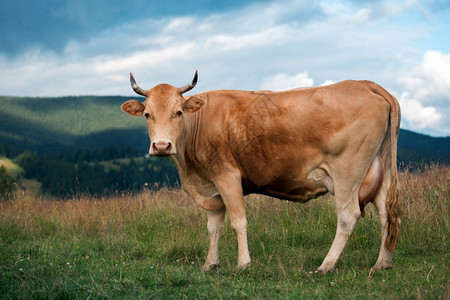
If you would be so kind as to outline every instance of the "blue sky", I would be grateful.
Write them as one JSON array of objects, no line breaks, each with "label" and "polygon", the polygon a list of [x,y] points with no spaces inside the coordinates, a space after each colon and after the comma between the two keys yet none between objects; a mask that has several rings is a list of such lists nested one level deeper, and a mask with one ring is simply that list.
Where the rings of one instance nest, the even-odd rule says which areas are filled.
[{"label": "blue sky", "polygon": [[140,85],[146,89],[163,82],[181,86],[190,81],[195,70],[199,69],[199,81],[194,93],[215,89],[243,89],[247,90],[268,89],[279,90],[302,86],[316,86],[348,79],[367,79],[379,83],[398,98],[402,107],[402,128],[436,136],[450,136],[450,1],[445,0],[379,0],[267,1],[223,1],[201,0],[174,1],[42,0],[0,0],[0,95],[36,96],[89,95],[133,95],[127,78],[131,70]]}]

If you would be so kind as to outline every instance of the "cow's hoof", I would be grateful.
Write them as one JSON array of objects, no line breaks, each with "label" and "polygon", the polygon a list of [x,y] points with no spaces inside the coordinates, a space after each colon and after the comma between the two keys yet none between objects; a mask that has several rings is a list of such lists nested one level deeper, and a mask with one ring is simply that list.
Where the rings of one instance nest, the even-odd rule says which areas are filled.
[{"label": "cow's hoof", "polygon": [[323,269],[318,269],[314,271],[310,271],[309,274],[312,275],[325,274],[329,272],[331,272],[335,270],[335,268],[332,268],[327,270]]},{"label": "cow's hoof", "polygon": [[251,262],[247,262],[249,263],[240,264],[235,268],[238,270],[245,270],[250,268],[251,266]]},{"label": "cow's hoof", "polygon": [[377,262],[372,268],[371,270],[377,271],[378,270],[384,270],[392,268],[392,263],[388,262],[379,263]]},{"label": "cow's hoof", "polygon": [[220,266],[220,264],[205,264],[201,269],[202,272],[209,272],[216,271]]},{"label": "cow's hoof", "polygon": [[316,271],[310,271],[309,274],[313,276],[321,274],[322,274],[326,273],[318,270],[314,270]]}]

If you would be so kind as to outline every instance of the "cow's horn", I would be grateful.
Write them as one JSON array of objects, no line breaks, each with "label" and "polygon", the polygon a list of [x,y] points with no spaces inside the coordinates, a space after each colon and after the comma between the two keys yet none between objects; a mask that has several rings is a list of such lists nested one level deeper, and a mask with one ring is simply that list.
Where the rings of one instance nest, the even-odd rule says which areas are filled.
[{"label": "cow's horn", "polygon": [[130,71],[130,80],[131,86],[136,93],[143,96],[147,97],[148,90],[144,90],[137,85],[134,77],[132,73]]},{"label": "cow's horn", "polygon": [[197,83],[198,77],[198,72],[196,69],[194,77],[191,83],[185,86],[179,88],[178,90],[180,94],[182,94],[194,88]]}]

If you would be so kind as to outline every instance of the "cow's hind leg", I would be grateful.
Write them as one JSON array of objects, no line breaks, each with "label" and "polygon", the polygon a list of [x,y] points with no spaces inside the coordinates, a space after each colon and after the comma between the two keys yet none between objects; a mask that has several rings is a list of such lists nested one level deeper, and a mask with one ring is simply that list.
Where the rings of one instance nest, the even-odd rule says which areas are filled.
[{"label": "cow's hind leg", "polygon": [[386,249],[385,244],[387,236],[387,212],[386,208],[387,194],[390,184],[390,172],[386,172],[381,190],[375,199],[374,202],[378,212],[381,229],[381,245],[378,259],[373,268],[375,270],[387,269],[392,267],[392,252]]},{"label": "cow's hind leg", "polygon": [[326,273],[334,268],[342,252],[345,247],[349,237],[352,232],[357,220],[361,215],[358,199],[358,191],[353,192],[353,195],[349,195],[345,193],[340,193],[336,190],[336,199],[335,199],[338,218],[337,224],[337,228],[334,240],[330,249],[322,264],[315,272],[318,273]]},{"label": "cow's hind leg", "polygon": [[205,263],[201,270],[205,271],[211,271],[216,269],[219,265],[219,251],[218,249],[220,233],[221,233],[224,223],[224,219],[226,210],[224,206],[222,208],[216,211],[208,211],[208,221],[207,228],[209,233],[210,241],[210,245],[208,255]]}]

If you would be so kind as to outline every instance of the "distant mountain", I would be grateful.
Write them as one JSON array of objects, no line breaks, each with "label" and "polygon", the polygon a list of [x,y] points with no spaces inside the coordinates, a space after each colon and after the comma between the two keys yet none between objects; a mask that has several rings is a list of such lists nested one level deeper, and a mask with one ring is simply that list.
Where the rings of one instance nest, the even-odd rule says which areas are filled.
[{"label": "distant mountain", "polygon": [[[143,154],[148,150],[149,142],[144,119],[131,117],[122,112],[120,108],[121,104],[131,98],[115,96],[106,97],[88,96],[74,97],[43,98],[17,97],[0,97],[0,145],[4,144],[20,150],[30,150],[42,153],[51,152],[68,152],[76,150],[92,149],[92,150],[104,148],[110,146],[131,146],[138,149],[142,149]],[[439,161],[445,163],[450,163],[450,137],[433,137],[401,129],[398,145],[399,162],[408,163],[409,161],[420,162]]]},{"label": "distant mountain", "polygon": [[63,152],[86,149],[99,149],[108,146],[125,145],[143,149],[148,148],[148,137],[145,126],[145,120],[131,117],[122,112],[120,108],[121,104],[131,98],[124,97],[102,97],[84,96],[82,97],[38,98],[0,97],[0,144],[6,144],[17,149],[37,151],[41,153],[52,152]]},{"label": "distant mountain", "polygon": [[437,161],[448,164],[450,163],[450,137],[433,137],[401,129],[400,131],[398,145],[398,152],[399,162],[402,162],[406,164],[411,161],[418,162],[426,162]]}]

